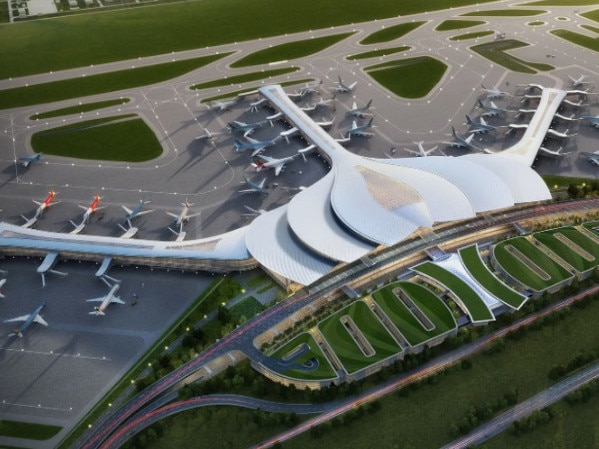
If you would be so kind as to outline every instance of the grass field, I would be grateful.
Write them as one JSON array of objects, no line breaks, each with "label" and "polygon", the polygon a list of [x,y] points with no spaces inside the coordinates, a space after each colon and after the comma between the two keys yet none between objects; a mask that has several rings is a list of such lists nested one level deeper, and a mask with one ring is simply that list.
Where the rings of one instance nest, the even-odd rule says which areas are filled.
[{"label": "grass field", "polygon": [[383,49],[360,53],[347,56],[347,60],[357,60],[377,57],[381,57],[409,50],[412,47],[406,46],[402,46],[398,47],[388,48]]},{"label": "grass field", "polygon": [[526,61],[511,55],[507,51],[527,46],[527,43],[513,39],[505,39],[507,40],[495,41],[481,44],[470,47],[470,49],[493,62],[513,71],[532,74],[537,73],[537,71],[548,71],[553,69],[554,67],[547,64]]},{"label": "grass field", "polygon": [[70,79],[48,83],[32,85],[8,90],[0,90],[0,109],[34,105],[99,94],[148,85],[169,80],[204,66],[225,56],[221,54],[198,58],[119,71]]},{"label": "grass field", "polygon": [[142,119],[133,114],[114,116],[103,119],[83,121],[61,127],[48,129],[33,134],[31,142],[33,151],[60,156],[84,159],[135,162],[147,161],[157,157],[162,153],[162,148],[155,134]]},{"label": "grass field", "polygon": [[503,9],[499,10],[487,10],[483,11],[473,12],[462,14],[462,16],[473,17],[485,16],[504,17],[534,16],[546,13],[548,11],[536,10],[514,9]]},{"label": "grass field", "polygon": [[[357,301],[322,321],[318,326],[324,337],[344,366],[348,373],[352,373],[400,352],[400,347],[368,307],[363,301]],[[340,319],[346,315],[350,316],[375,351],[375,354],[369,357],[363,353],[343,324]]]},{"label": "grass field", "polygon": [[[599,245],[589,238],[582,234],[576,229],[572,227],[564,227],[535,233],[534,238],[540,242],[553,252],[563,259],[579,272],[583,272],[595,268],[599,263]],[[593,258],[593,260],[587,260],[574,249],[569,246],[556,237],[557,234],[561,234]]]},{"label": "grass field", "polygon": [[[255,39],[262,37],[281,35],[390,17],[403,16],[420,12],[447,9],[447,0],[404,0],[400,2],[393,0],[374,0],[365,7],[363,0],[347,0],[340,9],[338,0],[322,0],[317,3],[307,2],[286,2],[283,8],[278,0],[257,0],[250,2],[243,0],[207,0],[199,2],[174,2],[145,7],[67,16],[50,20],[35,20],[14,25],[6,24],[0,26],[0,41],[12,44],[0,46],[0,60],[11,62],[0,66],[0,79],[129,59]],[[492,0],[452,0],[453,7],[487,2]]]},{"label": "grass field", "polygon": [[578,33],[567,30],[561,29],[556,30],[551,30],[550,32],[555,35],[574,44],[587,48],[594,51],[599,51],[599,39]]},{"label": "grass field", "polygon": [[295,72],[295,71],[300,70],[296,67],[288,67],[284,68],[263,71],[240,75],[226,77],[221,79],[206,82],[190,86],[190,89],[195,90],[217,87],[227,86],[259,80]]},{"label": "grass field", "polygon": [[449,19],[451,20],[446,20],[440,23],[435,29],[435,31],[439,31],[441,32],[445,31],[458,30],[472,27],[480,25],[485,23],[485,21],[475,20],[461,20]]},{"label": "grass field", "polygon": [[23,438],[35,440],[46,440],[55,436],[62,428],[58,426],[30,423],[15,421],[4,419],[0,419],[0,435],[13,438]]},{"label": "grass field", "polygon": [[30,117],[30,120],[38,120],[73,114],[81,114],[92,111],[112,106],[129,103],[130,99],[128,98],[121,98],[119,99],[110,100],[99,102],[80,104],[51,111],[44,113],[36,114]]},{"label": "grass field", "polygon": [[397,60],[364,68],[366,72],[379,83],[392,92],[397,95],[406,98],[421,98],[427,95],[437,84],[441,79],[447,68],[445,64],[438,60],[427,56]]},{"label": "grass field", "polygon": [[296,359],[294,363],[303,364],[311,359],[315,359],[319,362],[319,367],[312,371],[307,371],[294,369],[290,369],[281,373],[289,377],[306,380],[329,379],[337,378],[336,374],[328,361],[311,335],[307,333],[302,333],[276,351],[272,356],[278,358],[282,358],[299,346],[306,343],[311,349]]},{"label": "grass field", "polygon": [[481,258],[476,245],[471,246],[459,249],[459,255],[463,264],[471,276],[486,290],[495,297],[514,309],[518,309],[526,302],[527,298],[506,285],[497,278],[487,267],[483,262]]},{"label": "grass field", "polygon": [[[539,249],[523,237],[517,237],[502,242],[496,245],[493,249],[493,256],[502,268],[514,278],[523,284],[535,290],[540,291],[550,287],[572,276],[568,271],[556,263]],[[530,260],[551,277],[547,280],[544,280],[517,258],[510,253],[504,248],[508,245],[511,245],[523,254],[526,258]]]},{"label": "grass field", "polygon": [[449,39],[452,41],[459,41],[466,40],[475,39],[492,35],[494,34],[494,32],[490,30],[486,30],[488,31],[484,31],[468,33],[460,35],[453,36]]},{"label": "grass field", "polygon": [[366,45],[388,42],[404,36],[413,31],[425,23],[424,21],[420,21],[416,22],[407,22],[387,27],[372,33],[362,40],[359,44]]},{"label": "grass field", "polygon": [[463,304],[467,308],[469,316],[473,322],[483,322],[493,320],[494,316],[480,297],[472,288],[457,276],[441,267],[430,262],[424,262],[411,269],[415,271],[431,278],[443,285],[453,293]]},{"label": "grass field", "polygon": [[[390,284],[372,294],[373,299],[381,308],[411,345],[415,346],[452,330],[456,327],[455,320],[448,307],[431,291],[424,286],[408,282],[399,282]],[[426,330],[397,296],[392,292],[396,288],[401,288],[423,314],[430,320],[434,327],[432,330]]]},{"label": "grass field", "polygon": [[244,317],[248,320],[260,313],[264,310],[264,306],[255,298],[251,296],[248,296],[232,306],[229,310],[232,315],[238,319]]},{"label": "grass field", "polygon": [[290,42],[266,48],[248,55],[230,65],[233,67],[243,67],[281,61],[285,61],[304,57],[321,51],[337,43],[353,34],[354,33],[347,33],[337,34],[306,40]]}]

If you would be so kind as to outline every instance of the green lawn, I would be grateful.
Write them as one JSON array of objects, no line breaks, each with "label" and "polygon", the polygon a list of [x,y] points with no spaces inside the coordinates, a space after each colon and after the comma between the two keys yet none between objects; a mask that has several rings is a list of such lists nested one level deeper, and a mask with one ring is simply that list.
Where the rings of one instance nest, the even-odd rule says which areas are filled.
[{"label": "green lawn", "polygon": [[295,71],[300,70],[296,67],[287,67],[283,68],[250,73],[241,75],[231,76],[216,80],[205,82],[191,86],[190,89],[195,90],[217,87],[227,86],[260,80],[295,72]]},{"label": "green lawn", "polygon": [[428,56],[396,60],[364,68],[366,72],[376,81],[395,94],[401,97],[408,98],[421,98],[427,95],[437,84],[441,79],[447,68],[443,62]]},{"label": "green lawn", "polygon": [[527,6],[577,6],[594,5],[598,2],[595,0],[541,0],[537,1],[533,1],[525,5]]},{"label": "green lawn", "polygon": [[243,67],[268,63],[286,60],[290,60],[308,56],[312,54],[317,53],[354,34],[350,32],[299,41],[289,42],[260,50],[248,55],[230,65],[233,67]]},{"label": "green lawn", "polygon": [[300,345],[307,344],[310,350],[295,360],[295,363],[303,364],[311,359],[316,359],[319,364],[318,368],[312,371],[308,371],[293,369],[289,369],[281,373],[292,378],[307,380],[332,379],[337,377],[335,372],[329,362],[320,349],[317,343],[309,333],[302,333],[276,351],[272,356],[278,358],[282,358],[295,349]]},{"label": "green lawn", "polygon": [[25,422],[15,421],[4,419],[0,419],[0,435],[13,438],[24,438],[36,440],[46,440],[55,436],[63,427],[58,426],[48,425]]},{"label": "green lawn", "polygon": [[[254,91],[258,89],[263,86],[261,85],[247,87],[241,90],[232,91],[210,97],[202,98],[201,103],[209,103],[213,101],[236,97],[245,93]],[[310,78],[303,79],[277,83],[283,87],[292,86],[302,84],[306,84],[315,81],[314,79]]]},{"label": "green lawn", "polygon": [[435,28],[435,31],[443,31],[458,30],[471,27],[477,26],[486,23],[485,21],[475,20],[460,20],[450,19],[442,22]]},{"label": "green lawn", "polygon": [[543,14],[548,11],[529,9],[531,10],[521,9],[503,9],[499,10],[491,10],[479,11],[461,14],[465,16],[471,17],[476,16],[476,17],[481,16],[510,17],[529,16],[533,16]]},{"label": "green lawn", "polygon": [[[352,373],[395,354],[400,352],[400,347],[368,307],[363,301],[357,301],[321,322],[318,326],[324,337],[344,366],[348,373]],[[340,318],[346,315],[350,316],[356,325],[374,349],[375,354],[371,356],[365,355],[346,329]]]},{"label": "green lawn", "polygon": [[133,162],[140,162],[150,160],[159,156],[162,152],[162,148],[155,134],[145,122],[134,114],[129,114],[96,120],[83,121],[73,124],[56,128],[47,129],[33,134],[31,143],[34,151],[53,155],[85,159]]},{"label": "green lawn", "polygon": [[407,22],[387,27],[372,33],[362,40],[359,44],[366,45],[388,42],[404,36],[416,29],[425,23],[423,20],[418,22]]},{"label": "green lawn", "polygon": [[412,47],[406,46],[399,46],[401,47],[396,47],[377,50],[355,54],[346,57],[349,60],[357,60],[377,57],[381,57],[409,50]]},{"label": "green lawn", "polygon": [[457,297],[468,310],[468,314],[473,322],[482,322],[494,320],[494,316],[481,298],[470,286],[457,276],[441,267],[430,262],[425,262],[412,268],[416,272],[427,276],[435,280],[439,283],[443,285]]},{"label": "green lawn", "polygon": [[110,100],[99,102],[80,104],[34,115],[30,117],[30,120],[38,120],[73,114],[81,114],[99,109],[106,108],[112,106],[124,104],[129,102],[130,98],[122,98],[118,99]]},{"label": "green lawn", "polygon": [[[535,233],[534,238],[540,242],[575,268],[579,272],[587,271],[599,265],[599,245],[589,238],[579,232],[576,228],[570,227],[563,227],[561,228]],[[593,257],[590,261],[580,255],[573,249],[554,236],[559,233]]]},{"label": "green lawn", "polygon": [[488,268],[483,262],[480,256],[477,245],[472,245],[459,250],[459,255],[463,264],[471,276],[486,290],[495,297],[514,309],[518,309],[526,302],[527,297],[517,292],[499,280]]},{"label": "green lawn", "polygon": [[506,39],[504,40],[494,41],[473,46],[470,49],[493,62],[513,71],[532,74],[537,73],[537,71],[548,71],[553,69],[554,67],[547,64],[526,61],[511,55],[507,51],[514,49],[524,47],[530,44],[513,39]]},{"label": "green lawn", "polygon": [[[386,286],[372,294],[373,299],[381,308],[411,345],[415,346],[456,328],[456,322],[448,307],[434,293],[424,286],[408,282],[397,282]],[[432,330],[426,330],[399,298],[392,292],[396,288],[401,288],[417,307],[431,322],[434,326]]]},{"label": "green lawn", "polygon": [[[556,263],[539,249],[523,237],[517,237],[502,242],[496,245],[493,249],[493,256],[499,265],[514,278],[523,284],[535,290],[540,291],[550,287],[572,276],[568,271]],[[550,279],[545,280],[535,273],[516,257],[510,253],[504,248],[508,245],[511,245],[522,253],[526,258],[530,260],[550,276]]]},{"label": "green lawn", "polygon": [[244,317],[248,320],[252,318],[263,311],[264,307],[257,299],[252,296],[248,296],[232,306],[229,310],[234,317],[239,318]]},{"label": "green lawn", "polygon": [[163,82],[179,76],[204,66],[223,57],[222,54],[149,66],[76,78],[53,82],[28,86],[6,90],[0,90],[0,109],[19,107],[47,103],[132,88]]},{"label": "green lawn", "polygon": [[459,41],[466,40],[475,39],[492,35],[495,33],[493,31],[487,30],[488,31],[484,31],[468,33],[451,37],[450,40],[453,41]]},{"label": "green lawn", "polygon": [[574,44],[587,48],[594,51],[599,51],[599,39],[595,37],[589,37],[589,36],[563,29],[559,29],[557,30],[551,30],[550,32],[555,35]]}]

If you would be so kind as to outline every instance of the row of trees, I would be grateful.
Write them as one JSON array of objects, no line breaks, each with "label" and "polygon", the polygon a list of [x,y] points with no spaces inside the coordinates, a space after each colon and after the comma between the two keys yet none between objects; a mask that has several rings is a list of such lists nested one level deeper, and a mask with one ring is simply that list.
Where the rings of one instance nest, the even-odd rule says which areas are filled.
[{"label": "row of trees", "polygon": [[549,422],[554,417],[554,413],[550,407],[546,407],[542,409],[534,411],[527,417],[512,423],[511,430],[515,435],[522,435],[528,433],[536,428]]}]

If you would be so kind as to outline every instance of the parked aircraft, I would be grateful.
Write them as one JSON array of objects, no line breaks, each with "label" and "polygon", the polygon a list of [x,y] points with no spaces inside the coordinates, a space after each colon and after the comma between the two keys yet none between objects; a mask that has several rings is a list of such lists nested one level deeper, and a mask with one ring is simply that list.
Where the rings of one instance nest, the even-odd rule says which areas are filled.
[{"label": "parked aircraft", "polygon": [[563,157],[568,155],[572,153],[570,152],[562,152],[563,148],[561,146],[560,148],[556,150],[552,150],[542,146],[539,149],[539,154],[552,157]]},{"label": "parked aircraft", "polygon": [[37,200],[32,200],[38,207],[35,212],[32,218],[28,218],[23,215],[21,215],[25,222],[21,227],[28,228],[34,225],[41,216],[44,211],[49,207],[58,203],[60,201],[53,202],[56,192],[52,189],[47,196],[43,202],[35,201]]},{"label": "parked aircraft", "polygon": [[340,76],[338,74],[338,82],[335,83],[338,85],[332,88],[335,92],[346,93],[352,92],[355,88],[357,84],[357,80],[353,83],[348,85],[343,83],[343,82]]},{"label": "parked aircraft", "polygon": [[265,186],[266,178],[264,178],[258,183],[253,182],[244,176],[245,183],[249,188],[242,190],[240,190],[239,193],[259,193],[267,195],[269,194],[269,189]]},{"label": "parked aircraft", "polygon": [[125,304],[125,302],[119,297],[114,295],[120,287],[120,283],[115,283],[111,288],[109,292],[104,296],[96,298],[88,299],[85,301],[90,302],[101,302],[100,306],[94,307],[93,311],[89,312],[90,315],[104,316],[106,308],[112,303]]},{"label": "parked aircraft", "polygon": [[311,85],[307,82],[304,87],[299,90],[300,91],[296,90],[292,93],[286,93],[289,98],[293,100],[298,100],[302,98],[308,94],[315,93],[319,93],[319,87],[322,82],[322,81],[315,85]]},{"label": "parked aircraft", "polygon": [[237,103],[240,99],[233,99],[235,100],[221,101],[213,101],[208,105],[207,106],[208,109],[213,111],[222,112],[230,110],[233,105]]},{"label": "parked aircraft", "polygon": [[364,106],[358,107],[356,103],[357,102],[353,102],[352,109],[348,110],[348,114],[359,118],[372,117],[373,113],[365,112],[369,110],[373,100],[371,98]]},{"label": "parked aircraft", "polygon": [[242,142],[238,139],[234,139],[234,147],[236,152],[242,152],[248,150],[252,150],[251,156],[253,157],[265,150],[267,147],[275,145],[277,141],[281,136],[279,135],[273,139],[264,141],[259,141],[248,136],[245,137],[248,142]]},{"label": "parked aircraft", "polygon": [[463,148],[468,150],[483,151],[478,147],[471,143],[474,136],[474,134],[470,134],[467,138],[460,135],[456,132],[454,127],[452,125],[452,135],[454,139],[454,142],[449,142],[448,144],[455,147]]},{"label": "parked aircraft", "polygon": [[26,168],[32,163],[37,162],[41,162],[39,161],[43,160],[42,153],[37,153],[32,156],[30,156],[20,157],[18,160],[21,165]]},{"label": "parked aircraft", "polygon": [[166,213],[175,219],[174,222],[176,225],[180,225],[182,229],[183,223],[194,217],[198,216],[202,213],[200,212],[193,214],[189,214],[189,210],[193,203],[189,203],[187,197],[185,202],[180,205],[184,206],[179,214],[172,213],[167,211]]},{"label": "parked aircraft", "polygon": [[138,204],[135,208],[131,209],[122,204],[122,207],[127,213],[125,220],[131,229],[132,225],[131,221],[136,217],[138,217],[150,213],[154,211],[153,209],[147,210],[143,210],[144,206],[150,203],[150,201],[145,201],[142,199],[140,199]]},{"label": "parked aircraft", "polygon": [[278,176],[284,168],[287,163],[293,160],[301,154],[297,153],[294,155],[283,158],[273,158],[268,156],[260,155],[256,156],[253,160],[251,165],[256,168],[256,171],[260,171],[263,169],[271,168],[275,170],[275,176]]},{"label": "parked aircraft", "polygon": [[95,212],[104,208],[104,206],[100,207],[99,205],[101,198],[98,193],[96,194],[91,204],[87,207],[79,205],[79,207],[85,210],[84,214],[82,216],[82,222],[78,225],[71,220],[70,223],[76,228],[70,232],[72,234],[77,234],[81,232],[85,227],[91,215]]},{"label": "parked aircraft", "polygon": [[484,109],[486,111],[481,115],[488,116],[496,116],[502,113],[508,112],[509,110],[503,108],[499,108],[493,101],[488,101],[490,102],[486,105],[481,102],[483,101],[478,100],[478,104],[480,108]]},{"label": "parked aircraft", "polygon": [[[6,277],[5,279],[1,279],[0,282],[0,288],[3,287],[7,280]],[[5,297],[4,293],[0,290],[0,298],[5,298]]]},{"label": "parked aircraft", "polygon": [[569,76],[570,81],[573,88],[576,88],[589,83],[588,81],[583,81],[586,79],[586,75],[582,74],[577,78],[575,78],[571,76]]},{"label": "parked aircraft", "polygon": [[232,121],[227,124],[227,128],[231,133],[242,132],[245,138],[246,137],[254,132],[255,129],[263,126],[267,123],[265,119],[263,121],[252,123],[247,123],[239,121]]},{"label": "parked aircraft", "polygon": [[598,151],[590,152],[581,152],[580,154],[585,157],[589,163],[595,166],[599,167],[599,149]]},{"label": "parked aircraft", "polygon": [[186,232],[183,229],[183,223],[182,221],[179,225],[179,230],[177,231],[168,226],[168,230],[172,232],[176,237],[175,242],[179,242],[184,240],[186,236]]},{"label": "parked aircraft", "polygon": [[222,134],[219,132],[212,132],[210,131],[206,128],[204,128],[204,134],[201,135],[196,137],[195,140],[200,140],[210,142],[214,142],[214,141],[216,137],[217,136]]},{"label": "parked aircraft", "polygon": [[580,118],[580,119],[589,121],[590,125],[594,127],[599,128],[599,116],[595,116],[585,115],[581,117]]},{"label": "parked aircraft", "polygon": [[320,98],[315,104],[316,107],[329,107],[335,100],[335,96],[334,96],[329,99],[326,99],[326,100],[321,97]]},{"label": "parked aircraft", "polygon": [[471,133],[485,133],[489,131],[496,131],[498,127],[488,124],[481,115],[478,121],[473,120],[466,114],[467,122],[473,129],[470,130]]},{"label": "parked aircraft", "polygon": [[[433,151],[437,150],[438,146],[435,146],[427,150],[425,150],[423,145],[423,141],[414,142],[414,144],[416,144],[418,148],[417,150],[412,150],[404,147],[404,151],[415,155],[421,157],[425,157],[430,155]],[[440,153],[444,154],[443,152]]]},{"label": "parked aircraft", "polygon": [[501,98],[505,96],[511,96],[513,95],[508,92],[499,90],[500,89],[494,88],[490,89],[486,88],[481,82],[481,86],[483,90],[487,93],[486,97],[488,98],[486,99],[494,99]]},{"label": "parked aircraft", "polygon": [[317,107],[315,102],[314,104],[310,105],[311,104],[307,104],[304,106],[300,106],[300,109],[304,112],[308,114],[314,111],[315,111],[316,107]]},{"label": "parked aircraft", "polygon": [[375,127],[372,123],[374,118],[371,118],[366,124],[358,126],[355,120],[352,122],[352,126],[350,130],[348,130],[348,136],[353,137],[353,136],[360,137],[370,137],[374,135],[374,134],[370,132],[366,132],[365,130]]},{"label": "parked aircraft", "polygon": [[32,313],[10,319],[4,320],[5,323],[14,322],[18,322],[22,321],[23,323],[19,328],[15,329],[13,333],[10,334],[10,336],[17,336],[21,338],[23,337],[23,334],[28,327],[34,322],[47,326],[48,324],[40,315],[41,310],[45,307],[46,303],[43,300],[36,308]]}]

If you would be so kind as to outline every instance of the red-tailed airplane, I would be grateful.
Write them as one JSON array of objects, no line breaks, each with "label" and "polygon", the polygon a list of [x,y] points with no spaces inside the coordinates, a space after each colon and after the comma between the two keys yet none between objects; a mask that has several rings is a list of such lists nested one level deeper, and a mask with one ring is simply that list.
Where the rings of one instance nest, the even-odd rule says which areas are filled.
[{"label": "red-tailed airplane", "polygon": [[[7,279],[1,279],[0,282],[0,288],[6,283]],[[0,292],[0,298],[5,298],[5,296],[3,292],[1,290]]]},{"label": "red-tailed airplane", "polygon": [[71,221],[69,222],[76,228],[70,234],[78,234],[83,230],[87,223],[91,215],[95,212],[104,208],[104,206],[100,207],[99,204],[102,197],[98,194],[96,194],[93,200],[87,208],[84,206],[79,205],[82,209],[86,210],[82,216],[82,222],[78,225]]},{"label": "red-tailed airplane", "polygon": [[21,227],[28,228],[34,225],[41,216],[44,210],[55,204],[59,203],[59,201],[54,202],[53,200],[57,193],[52,189],[47,196],[43,202],[35,201],[37,200],[32,200],[38,207],[35,212],[33,217],[29,219],[26,216],[22,215],[22,218],[26,221]]}]

